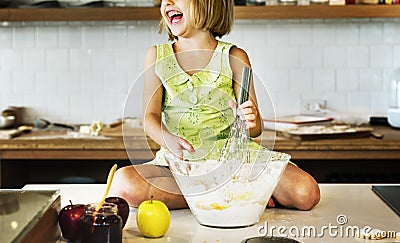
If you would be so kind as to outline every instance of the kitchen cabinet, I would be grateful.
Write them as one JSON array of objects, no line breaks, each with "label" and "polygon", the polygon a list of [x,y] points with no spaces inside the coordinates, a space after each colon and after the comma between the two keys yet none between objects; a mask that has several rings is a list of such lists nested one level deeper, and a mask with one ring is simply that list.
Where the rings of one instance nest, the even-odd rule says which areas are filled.
[{"label": "kitchen cabinet", "polygon": [[[400,5],[350,5],[338,6],[316,5],[308,6],[235,6],[234,10],[236,19],[298,19],[321,18],[395,18],[400,17]],[[158,20],[160,16],[159,7],[115,7],[113,8],[39,8],[32,9],[6,8],[0,9],[0,21],[120,21],[143,20]]]}]

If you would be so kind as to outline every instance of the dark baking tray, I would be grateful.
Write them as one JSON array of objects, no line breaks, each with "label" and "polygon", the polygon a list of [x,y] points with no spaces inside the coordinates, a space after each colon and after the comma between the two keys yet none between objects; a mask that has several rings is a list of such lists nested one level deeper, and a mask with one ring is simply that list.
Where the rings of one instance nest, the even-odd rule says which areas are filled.
[{"label": "dark baking tray", "polygon": [[383,186],[373,185],[371,189],[375,193],[395,212],[399,217],[400,215],[400,186]]}]

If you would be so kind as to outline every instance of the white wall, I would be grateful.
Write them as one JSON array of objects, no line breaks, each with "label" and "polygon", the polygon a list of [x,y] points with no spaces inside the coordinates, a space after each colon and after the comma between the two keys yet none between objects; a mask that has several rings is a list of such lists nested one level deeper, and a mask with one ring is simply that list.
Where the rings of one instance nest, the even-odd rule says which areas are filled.
[{"label": "white wall", "polygon": [[[27,121],[31,121],[34,117],[43,117],[55,122],[80,122],[89,123],[94,119],[109,122],[123,116],[123,108],[129,89],[141,75],[144,56],[147,48],[156,43],[166,42],[166,37],[158,34],[158,21],[134,21],[130,22],[44,22],[2,23],[0,30],[0,110],[10,105],[27,107]],[[361,116],[384,115],[388,104],[388,88],[389,76],[395,67],[400,66],[400,19],[346,20],[338,20],[268,20],[236,21],[233,32],[224,39],[235,43],[249,53],[255,72],[265,82],[270,93],[278,115],[290,114],[299,112],[301,98],[325,98],[330,109],[349,112]],[[140,104],[141,85],[136,85],[133,94],[138,101],[137,114],[139,114]],[[265,96],[264,92],[258,92],[260,103],[264,102]]]}]

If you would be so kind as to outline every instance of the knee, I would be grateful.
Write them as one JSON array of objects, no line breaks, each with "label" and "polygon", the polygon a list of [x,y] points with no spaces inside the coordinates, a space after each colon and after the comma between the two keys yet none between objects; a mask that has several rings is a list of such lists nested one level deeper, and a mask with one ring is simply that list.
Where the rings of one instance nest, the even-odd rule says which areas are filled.
[{"label": "knee", "polygon": [[125,199],[130,205],[135,207],[141,203],[142,199],[140,193],[143,189],[141,187],[139,180],[135,180],[136,176],[136,170],[131,166],[127,166],[118,169],[114,174],[113,181],[111,185],[109,194],[115,196],[121,197]]},{"label": "knee", "polygon": [[294,192],[294,201],[295,207],[301,210],[308,210],[312,209],[315,205],[317,205],[320,199],[320,192],[319,187],[316,181],[311,176],[307,176],[309,177],[304,178],[300,183],[296,184]]}]

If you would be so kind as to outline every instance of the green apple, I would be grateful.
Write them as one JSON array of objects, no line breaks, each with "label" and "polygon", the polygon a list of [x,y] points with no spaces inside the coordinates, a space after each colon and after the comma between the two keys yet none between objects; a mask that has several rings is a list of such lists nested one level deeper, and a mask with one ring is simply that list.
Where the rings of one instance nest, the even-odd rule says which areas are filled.
[{"label": "green apple", "polygon": [[170,213],[167,206],[163,202],[158,200],[151,199],[142,202],[137,209],[136,220],[138,228],[142,234],[146,237],[153,238],[158,238],[163,236],[167,231],[170,225]]}]

